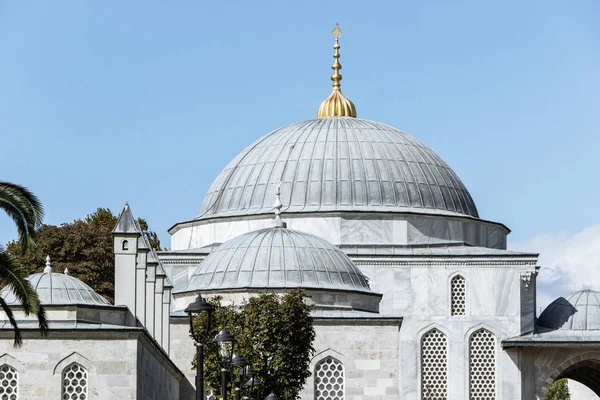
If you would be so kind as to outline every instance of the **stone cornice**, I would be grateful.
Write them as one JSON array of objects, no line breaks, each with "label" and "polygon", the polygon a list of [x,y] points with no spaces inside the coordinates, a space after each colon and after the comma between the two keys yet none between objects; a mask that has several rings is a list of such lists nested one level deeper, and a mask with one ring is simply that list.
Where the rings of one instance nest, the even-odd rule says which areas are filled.
[{"label": "stone cornice", "polygon": [[351,258],[357,266],[382,266],[386,267],[405,266],[413,267],[420,266],[458,266],[489,267],[515,266],[534,267],[537,265],[537,259],[524,259],[520,260],[510,259],[499,259],[495,258],[481,259],[447,258],[441,259],[431,258],[425,259],[421,258],[398,260],[383,260],[379,258],[375,259],[359,258],[361,259]]}]

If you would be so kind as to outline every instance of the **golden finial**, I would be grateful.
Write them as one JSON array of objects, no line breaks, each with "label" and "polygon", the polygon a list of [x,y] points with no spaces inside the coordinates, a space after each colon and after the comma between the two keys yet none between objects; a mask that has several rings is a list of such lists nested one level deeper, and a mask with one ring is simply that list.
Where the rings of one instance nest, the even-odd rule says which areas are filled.
[{"label": "golden finial", "polygon": [[342,76],[339,72],[342,67],[339,61],[340,54],[339,53],[339,39],[342,35],[342,32],[337,22],[332,34],[335,40],[334,49],[334,64],[331,66],[334,72],[330,79],[333,81],[333,89],[331,95],[321,103],[318,112],[318,118],[333,117],[337,116],[356,117],[356,110],[354,104],[341,93],[341,84]]}]

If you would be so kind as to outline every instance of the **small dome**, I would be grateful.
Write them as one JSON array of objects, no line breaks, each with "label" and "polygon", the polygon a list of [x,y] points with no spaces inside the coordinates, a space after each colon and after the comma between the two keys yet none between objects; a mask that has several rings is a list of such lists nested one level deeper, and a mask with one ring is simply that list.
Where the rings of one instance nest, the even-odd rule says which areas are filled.
[{"label": "small dome", "polygon": [[591,290],[582,290],[554,300],[542,313],[538,320],[538,325],[551,329],[564,330],[600,330],[600,292]]},{"label": "small dome", "polygon": [[204,290],[251,289],[281,289],[304,288],[367,292],[372,293],[365,276],[343,252],[332,244],[314,235],[279,227],[274,227],[243,234],[222,244],[209,254],[192,275],[188,287],[180,292]]},{"label": "small dome", "polygon": [[285,213],[344,212],[403,212],[458,216],[478,217],[478,212],[471,196],[454,171],[432,150],[408,134],[381,123],[350,117],[329,117],[295,123],[276,130],[253,143],[230,162],[215,180],[204,199],[196,219],[207,219],[219,217],[242,216],[270,213],[272,208],[272,194],[279,185]]},{"label": "small dome", "polygon": [[[103,305],[111,305],[106,299],[98,294],[90,287],[77,278],[61,273],[50,272],[34,273],[27,278],[37,292],[42,305],[61,305],[80,304]],[[21,305],[12,291],[6,287],[0,291],[0,296],[10,305]]]}]

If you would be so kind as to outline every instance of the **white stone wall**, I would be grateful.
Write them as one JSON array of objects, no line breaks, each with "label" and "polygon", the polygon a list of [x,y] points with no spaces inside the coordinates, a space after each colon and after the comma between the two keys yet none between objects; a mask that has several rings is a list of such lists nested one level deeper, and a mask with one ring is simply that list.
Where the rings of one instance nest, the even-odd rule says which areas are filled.
[{"label": "white stone wall", "polygon": [[[364,322],[347,320],[345,321],[327,322],[315,320],[316,339],[314,344],[315,352],[311,365],[312,373],[317,363],[328,356],[335,358],[343,364],[345,375],[345,400],[379,399],[384,400],[397,400],[401,398],[399,392],[399,347],[399,322]],[[303,400],[314,400],[314,376],[311,375],[301,395]]]},{"label": "white stone wall", "polygon": [[[457,257],[453,260],[423,262],[416,260],[357,260],[357,264],[370,279],[373,290],[384,294],[380,306],[382,314],[404,317],[399,337],[400,397],[404,400],[416,400],[421,398],[421,337],[432,328],[437,328],[448,337],[448,386],[449,400],[463,400],[469,397],[469,336],[478,329],[483,327],[494,334],[497,342],[496,363],[497,400],[511,400],[520,398],[520,373],[517,365],[510,355],[501,350],[500,340],[522,334],[524,320],[533,322],[533,287],[526,289],[521,275],[535,270],[535,262],[516,262],[497,260],[478,260],[474,258],[459,261]],[[466,316],[450,316],[450,281],[458,273],[466,279]]]},{"label": "white stone wall", "polygon": [[172,373],[164,362],[163,357],[157,357],[157,351],[147,344],[139,340],[138,345],[138,370],[137,374],[138,382],[138,399],[149,400],[179,400],[179,382],[176,376]]},{"label": "white stone wall", "polygon": [[[196,350],[193,339],[189,336],[189,322],[187,317],[181,318],[171,318],[170,358],[185,376],[181,382],[182,387],[195,387],[195,370],[192,370],[192,360],[195,358]],[[187,400],[182,393],[181,400]],[[185,380],[188,382],[183,382]]]},{"label": "white stone wall", "polygon": [[[505,249],[508,229],[500,224],[467,218],[438,216],[414,215],[397,215],[348,213],[338,214],[283,214],[283,218],[288,228],[314,234],[334,244],[394,244],[398,245],[417,244],[435,244],[451,242],[464,242],[470,245],[501,249]],[[195,221],[178,225],[171,230],[171,250],[182,250],[197,248],[215,243],[221,243],[245,233],[273,226],[273,216],[269,214],[246,217],[219,219],[212,221]]]},{"label": "white stone wall", "polygon": [[0,338],[0,366],[7,363],[19,372],[19,399],[61,399],[62,371],[74,362],[83,366],[88,372],[88,399],[111,399],[179,399],[179,380],[181,376],[172,369],[167,368],[168,364],[165,357],[150,349],[148,344],[127,333],[101,333],[80,331],[73,334],[51,333],[48,339],[30,338],[25,340],[22,347],[14,347],[8,331]]}]

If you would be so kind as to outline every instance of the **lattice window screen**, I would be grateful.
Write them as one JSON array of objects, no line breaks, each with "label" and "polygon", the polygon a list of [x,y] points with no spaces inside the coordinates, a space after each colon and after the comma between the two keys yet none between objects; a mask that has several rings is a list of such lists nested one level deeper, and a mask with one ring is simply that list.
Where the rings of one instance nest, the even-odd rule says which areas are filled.
[{"label": "lattice window screen", "polygon": [[65,368],[62,375],[62,400],[88,400],[88,374],[85,368],[78,364],[74,363]]},{"label": "lattice window screen", "polygon": [[470,340],[470,355],[469,359],[470,365],[470,400],[492,400],[496,399],[496,341],[494,335],[489,331],[485,329],[480,329],[472,334]]},{"label": "lattice window screen", "polygon": [[315,367],[314,376],[315,383],[314,396],[315,400],[344,400],[344,387],[345,383],[344,374],[344,368],[342,363],[333,357],[326,357],[326,358],[318,362]]},{"label": "lattice window screen", "polygon": [[422,336],[421,346],[422,368],[421,366],[422,394],[422,400],[446,400],[448,397],[447,386],[448,376],[447,372],[448,344],[445,334],[437,329],[433,329]]},{"label": "lattice window screen", "polygon": [[0,367],[0,400],[18,400],[18,374],[16,370],[10,366],[5,364]]},{"label": "lattice window screen", "polygon": [[466,282],[465,278],[460,275],[458,275],[451,279],[451,315],[466,315]]}]

